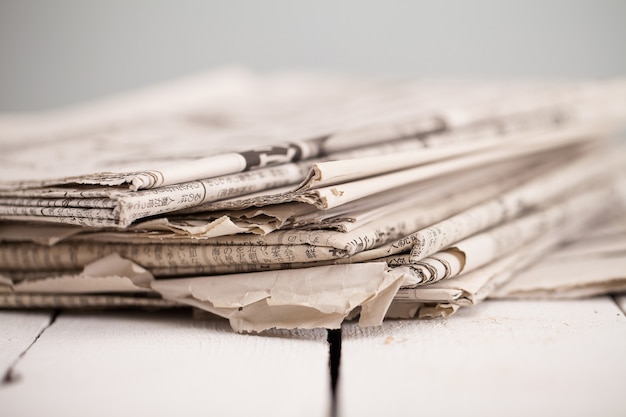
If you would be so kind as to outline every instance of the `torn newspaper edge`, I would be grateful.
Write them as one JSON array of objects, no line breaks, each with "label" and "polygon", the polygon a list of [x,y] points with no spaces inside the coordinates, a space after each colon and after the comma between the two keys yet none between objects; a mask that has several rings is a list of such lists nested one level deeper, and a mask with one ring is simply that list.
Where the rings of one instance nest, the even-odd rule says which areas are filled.
[{"label": "torn newspaper edge", "polygon": [[360,308],[359,325],[364,326],[380,325],[389,306],[402,281],[401,275],[395,273],[383,263],[361,264],[324,266],[291,271],[276,271],[213,277],[198,277],[183,279],[157,280],[152,285],[164,298],[196,307],[228,319],[234,330],[256,332],[272,328],[339,328],[346,317]]}]

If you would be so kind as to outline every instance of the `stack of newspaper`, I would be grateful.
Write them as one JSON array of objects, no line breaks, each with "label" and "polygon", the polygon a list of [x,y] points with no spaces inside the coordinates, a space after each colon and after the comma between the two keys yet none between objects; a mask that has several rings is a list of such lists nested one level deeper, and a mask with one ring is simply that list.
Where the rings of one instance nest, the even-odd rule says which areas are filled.
[{"label": "stack of newspaper", "polygon": [[359,317],[361,325],[377,325],[386,317],[429,317],[448,314],[489,297],[551,297],[584,296],[626,289],[626,151],[613,137],[626,123],[626,80],[470,82],[466,81],[365,79],[294,73],[262,76],[230,69],[80,106],[40,114],[0,115],[0,306],[7,308],[144,306],[159,307],[190,305],[227,318],[237,331],[259,331],[269,328],[337,328],[344,319]]}]

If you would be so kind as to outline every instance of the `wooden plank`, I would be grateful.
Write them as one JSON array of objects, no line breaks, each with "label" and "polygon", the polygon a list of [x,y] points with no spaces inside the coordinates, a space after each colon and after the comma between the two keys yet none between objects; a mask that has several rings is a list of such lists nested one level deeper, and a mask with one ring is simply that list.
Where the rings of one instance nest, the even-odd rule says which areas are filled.
[{"label": "wooden plank", "polygon": [[220,415],[249,416],[260,412],[278,416],[327,416],[330,408],[330,386],[328,366],[328,348],[325,331],[276,331],[261,335],[246,335],[233,333],[225,320],[194,319],[186,312],[77,312],[61,314],[16,366],[21,378],[0,391],[0,401],[5,415],[16,416],[56,415],[71,416],[171,416],[175,415],[196,416]]},{"label": "wooden plank", "polygon": [[339,407],[341,417],[372,415],[505,416],[622,416],[626,415],[626,359],[626,318],[609,297],[595,299],[567,301],[489,301],[475,307],[464,309],[448,319],[396,321],[386,322],[381,328],[361,329],[352,324],[345,326],[339,380]]},{"label": "wooden plank", "polygon": [[48,311],[20,311],[0,310],[0,380],[4,378],[9,370],[16,361],[29,347],[35,340],[42,330],[46,328],[50,322],[52,317],[52,312]]}]

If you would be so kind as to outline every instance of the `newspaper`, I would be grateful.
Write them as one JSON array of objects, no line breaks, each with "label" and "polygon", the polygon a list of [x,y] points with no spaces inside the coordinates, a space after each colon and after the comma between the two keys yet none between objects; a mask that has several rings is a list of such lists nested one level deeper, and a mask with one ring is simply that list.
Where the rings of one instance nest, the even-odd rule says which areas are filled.
[{"label": "newspaper", "polygon": [[[376,157],[358,157],[359,152],[352,153],[353,158],[327,162],[288,164],[236,174],[171,185],[155,189],[136,192],[126,190],[58,187],[0,192],[0,218],[37,220],[101,227],[126,227],[138,219],[193,207],[201,211],[240,208],[292,201],[298,201],[313,204],[318,208],[327,209],[388,188],[390,183],[400,187],[414,181],[427,179],[491,162],[538,152],[589,139],[603,127],[580,126],[569,129],[514,136],[505,148],[501,141],[480,141],[465,145],[443,146],[439,149],[414,149],[399,153],[387,145],[380,146]],[[353,185],[339,196],[333,186],[340,183]],[[250,197],[233,201],[233,197],[260,193],[260,197]],[[378,179],[361,182],[355,180],[374,176]],[[396,174],[378,175],[398,170]],[[291,187],[281,188],[290,184],[297,184]],[[445,160],[439,163],[431,162]]]},{"label": "newspaper", "polygon": [[619,273],[623,260],[615,224],[596,236],[595,249],[570,243],[570,255],[607,274],[570,274],[571,282],[548,277],[538,282],[515,279],[518,272],[550,260],[552,250],[563,242],[603,231],[593,223],[602,216],[624,211],[626,153],[607,139],[626,122],[626,81],[538,82],[393,81],[296,74],[262,77],[242,71],[230,70],[82,107],[36,115],[0,116],[0,307],[193,306],[229,319],[237,331],[259,331],[269,328],[338,328],[343,320],[358,316],[362,325],[378,325],[385,316],[422,317],[448,314],[493,294],[504,297],[598,293],[622,289]]},{"label": "newspaper", "polygon": [[[353,161],[342,159],[333,164],[334,171],[329,167],[323,169],[311,163],[288,163],[238,174],[181,183],[147,191],[134,192],[126,190],[113,190],[74,188],[59,188],[31,189],[0,192],[0,216],[40,216],[45,216],[47,221],[63,221],[53,219],[67,217],[64,223],[76,223],[81,222],[85,225],[126,227],[138,219],[236,197],[293,184],[292,189],[301,188],[296,185],[306,180],[308,189],[325,174],[325,184],[332,183],[328,176],[339,177],[343,180],[360,178],[433,161],[478,150],[495,145],[494,141],[482,142],[465,146],[450,146],[432,150],[415,145],[415,141],[371,147],[366,149],[342,154],[342,158],[357,158]],[[376,165],[368,164],[358,156],[376,152],[378,161]],[[381,154],[391,153],[385,160],[380,158]],[[372,168],[364,171],[363,166]],[[327,159],[334,158],[331,154]]]},{"label": "newspaper", "polygon": [[520,248],[546,233],[553,233],[562,228],[564,223],[575,221],[583,224],[589,221],[589,217],[596,218],[602,208],[597,201],[616,202],[616,185],[607,186],[603,184],[599,184],[593,191],[571,196],[547,208],[538,210],[532,213],[457,242],[448,248],[415,262],[410,262],[410,255],[390,258],[386,259],[388,266],[402,266],[407,265],[415,275],[415,282],[410,283],[406,282],[402,285],[422,285],[453,277],[473,270],[500,258],[504,255]]},{"label": "newspaper", "polygon": [[352,261],[364,261],[383,258],[392,255],[409,252],[408,262],[417,262],[447,247],[460,240],[486,229],[519,216],[525,211],[538,206],[551,199],[555,199],[582,185],[610,179],[615,173],[615,169],[622,163],[625,153],[609,155],[601,152],[579,158],[545,172],[495,197],[439,222],[420,230],[394,242],[353,255]]},{"label": "newspaper", "polygon": [[[589,230],[591,236],[599,221],[621,216],[625,211],[624,188],[626,184],[622,182],[616,184],[615,193],[611,193],[608,199],[602,201],[609,206],[588,206],[589,210],[582,219],[575,215],[578,207],[571,205],[575,210],[570,217],[556,229],[548,230],[535,239],[518,249],[473,270],[428,285],[415,285],[414,275],[410,272],[404,278],[403,287],[398,291],[387,316],[400,318],[449,316],[462,307],[476,304],[488,297],[531,296],[552,295],[559,291],[565,296],[572,297],[607,293],[623,290],[623,273],[617,272],[614,268],[621,254],[613,253],[614,259],[608,259],[607,270],[603,269],[605,264],[591,271],[580,271],[572,275],[563,275],[550,260],[552,255],[547,255],[556,247]],[[543,271],[543,265],[551,265],[554,276],[541,275],[542,279],[536,276],[534,271]],[[599,261],[595,265],[600,266],[599,259],[591,257],[586,265],[582,260],[576,266],[592,266],[594,261]],[[525,288],[530,291],[524,295],[523,290],[515,295],[516,288]],[[598,238],[601,247],[606,235]],[[610,225],[613,231],[616,224],[614,220]],[[601,253],[601,249],[589,252]],[[590,198],[596,191],[587,194]],[[566,271],[573,271],[565,266]]]},{"label": "newspaper", "polygon": [[0,305],[4,308],[76,308],[80,309],[127,308],[133,308],[156,309],[180,307],[180,304],[172,301],[166,300],[160,297],[141,297],[133,295],[101,294],[96,295],[92,294],[50,294],[42,293],[30,294],[0,293]]},{"label": "newspaper", "polygon": [[[250,228],[249,232],[264,235],[279,228],[302,229],[332,229],[347,232],[392,213],[418,204],[426,208],[443,198],[453,198],[460,193],[466,198],[478,201],[482,193],[492,189],[496,192],[500,192],[551,165],[572,155],[560,151],[557,155],[547,154],[540,157],[490,165],[466,172],[461,176],[449,176],[396,188],[322,212],[306,204],[290,203],[233,211],[186,213],[145,221],[131,227],[133,234],[109,232],[96,234],[93,230],[74,226],[40,225],[36,230],[19,223],[0,223],[0,241],[35,241],[40,244],[47,238],[50,244],[81,233],[87,235],[89,239],[104,238],[130,240],[134,242],[148,242],[164,238],[166,231],[199,239],[232,234],[227,231],[221,234],[218,229],[233,227]],[[495,173],[505,180],[495,183],[491,180]],[[139,234],[140,231],[152,232]]]},{"label": "newspaper", "polygon": [[[214,211],[207,203],[281,187],[300,183],[316,157],[340,159],[324,178],[354,179],[402,169],[436,159],[514,142],[527,143],[530,135],[539,143],[551,144],[550,135],[575,139],[597,137],[625,113],[619,94],[626,86],[616,81],[569,85],[519,82],[493,86],[463,83],[411,83],[390,85],[335,79],[294,76],[280,82],[293,88],[288,93],[283,85],[275,91],[276,82],[247,74],[227,72],[171,87],[47,116],[0,119],[0,145],[3,151],[0,172],[0,217],[11,220],[39,220],[95,227],[124,227],[141,218],[201,205]],[[326,199],[337,205],[331,190],[314,184],[318,191],[290,196],[326,208]],[[345,157],[357,157],[361,149],[371,145],[367,153],[376,155],[376,163],[364,160],[347,163]],[[394,153],[385,160],[380,154],[394,150],[389,141],[400,141]],[[397,153],[407,146],[422,148],[404,156]],[[588,111],[598,101],[605,107],[603,112]],[[494,108],[494,102],[506,95],[508,100]],[[151,102],[160,99],[173,104],[159,106]],[[132,190],[153,189],[135,193],[123,188],[124,183]],[[219,143],[233,144],[233,150],[224,149]],[[259,205],[265,202],[248,200],[248,204]],[[311,178],[321,175],[312,168]],[[426,105],[424,98],[436,98]],[[514,146],[505,151],[514,154]]]},{"label": "newspaper", "polygon": [[570,242],[549,254],[531,268],[521,271],[510,281],[503,285],[489,296],[495,298],[572,298],[587,297],[601,294],[622,292],[626,291],[626,218],[616,218],[611,224],[613,233],[593,237],[593,231],[585,235],[584,239]]},{"label": "newspaper", "polygon": [[[390,244],[398,248],[397,241],[411,242],[412,236],[436,228],[440,224],[465,224],[472,228],[464,234],[482,230],[503,220],[503,212],[510,218],[516,217],[522,210],[530,208],[575,186],[607,176],[607,163],[599,169],[597,164],[593,164],[596,170],[581,171],[597,158],[606,158],[603,154],[576,159],[559,168],[550,167],[547,174],[542,171],[534,171],[532,177],[520,185],[516,185],[522,178],[517,177],[497,183],[463,190],[469,184],[462,181],[452,182],[449,191],[457,193],[453,198],[437,189],[433,199],[429,200],[426,193],[422,194],[423,200],[416,204],[422,207],[419,211],[410,199],[405,207],[401,205],[396,212],[383,210],[379,217],[370,223],[346,233],[317,230],[302,231],[298,229],[277,231],[264,236],[246,236],[218,237],[190,241],[164,239],[153,239],[147,243],[139,243],[134,236],[117,235],[117,240],[109,234],[98,240],[83,238],[79,235],[67,238],[51,246],[25,241],[0,245],[0,264],[7,275],[10,271],[75,270],[108,255],[115,253],[150,270],[169,275],[182,275],[189,272],[204,274],[261,270],[276,265],[282,269],[304,267],[308,263],[331,262],[338,263],[351,262],[360,255],[374,253]],[[491,218],[477,224],[474,219],[478,215]],[[499,217],[491,215],[495,207]],[[519,200],[528,194],[523,205]],[[564,175],[568,182],[559,181]],[[484,182],[486,178],[476,177]],[[415,249],[410,242],[407,246]],[[507,196],[510,203],[506,206]],[[538,173],[544,174],[537,178]]]},{"label": "newspaper", "polygon": [[151,287],[154,277],[145,269],[116,255],[111,255],[87,265],[81,272],[56,274],[51,271],[46,271],[35,279],[14,280],[0,275],[0,306],[11,308],[55,308],[60,307],[83,308],[117,308],[122,307],[167,308],[177,306],[178,304],[161,298]]},{"label": "newspaper", "polygon": [[545,235],[520,249],[482,267],[457,277],[427,285],[400,289],[395,296],[387,316],[395,318],[407,318],[418,317],[423,318],[446,317],[452,315],[461,307],[466,307],[480,303],[499,286],[508,281],[519,271],[531,265],[557,245],[562,236],[552,235]]}]

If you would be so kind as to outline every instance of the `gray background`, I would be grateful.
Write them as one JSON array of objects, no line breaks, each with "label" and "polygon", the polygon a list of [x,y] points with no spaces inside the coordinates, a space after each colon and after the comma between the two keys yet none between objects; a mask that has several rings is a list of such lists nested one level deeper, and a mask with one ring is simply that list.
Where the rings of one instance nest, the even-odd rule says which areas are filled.
[{"label": "gray background", "polygon": [[283,69],[320,69],[362,74],[430,76],[512,77],[524,76],[559,77],[600,77],[626,74],[626,0],[558,1],[455,0],[430,2],[416,1],[240,1],[40,0],[0,0],[0,111],[32,110],[73,103],[98,96],[227,65],[240,65],[260,71]]}]

